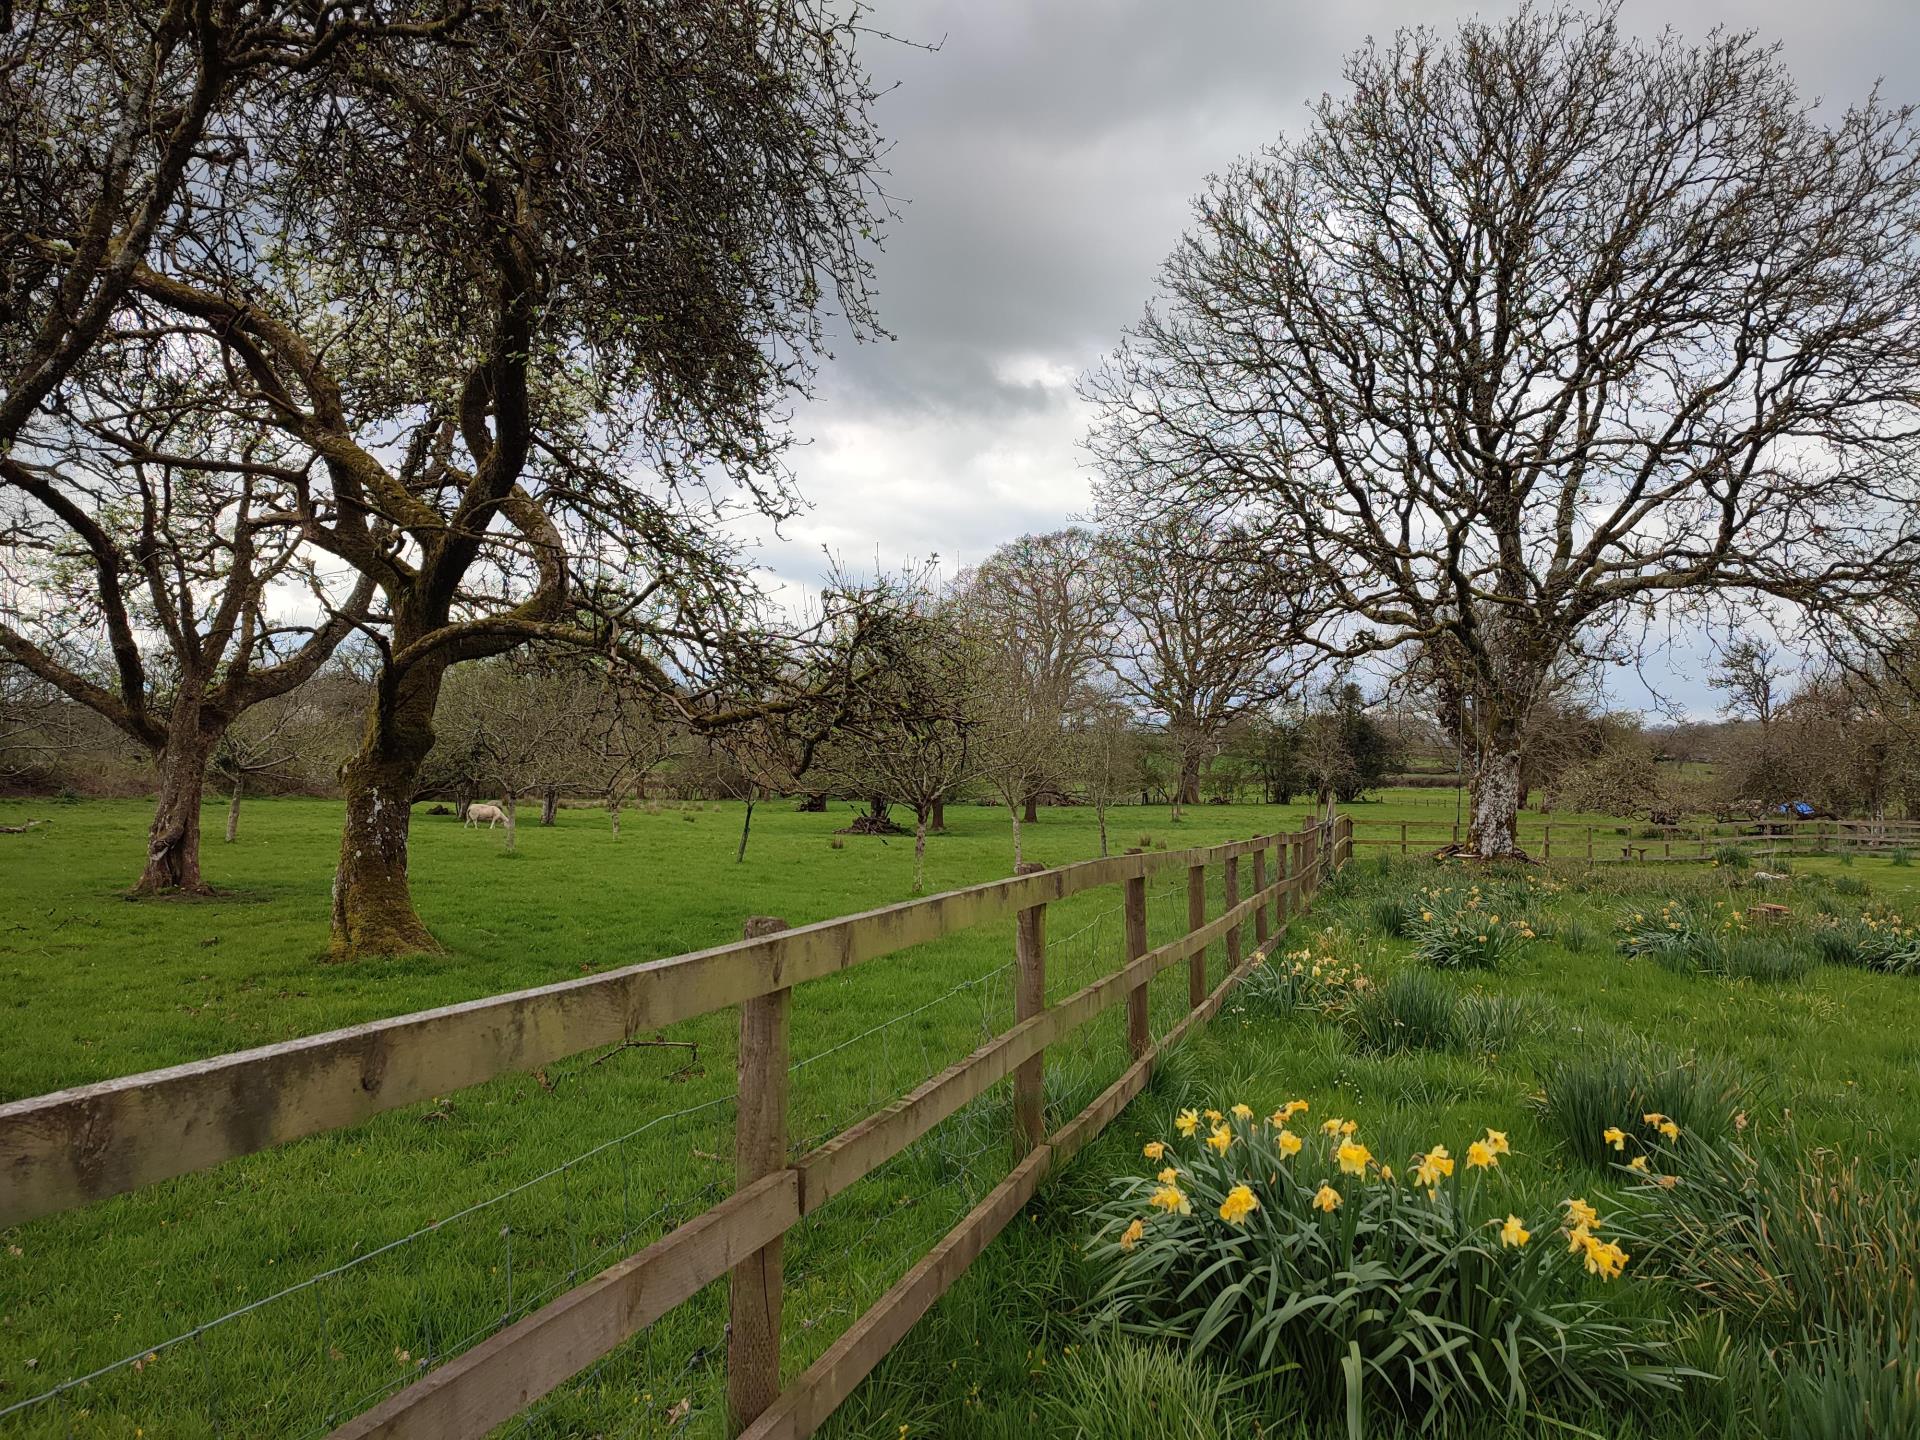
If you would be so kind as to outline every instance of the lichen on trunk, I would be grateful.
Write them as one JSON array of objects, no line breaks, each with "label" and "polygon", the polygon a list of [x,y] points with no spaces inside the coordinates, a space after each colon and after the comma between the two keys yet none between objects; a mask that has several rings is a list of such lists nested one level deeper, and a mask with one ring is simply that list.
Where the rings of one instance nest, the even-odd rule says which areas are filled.
[{"label": "lichen on trunk", "polygon": [[432,717],[445,667],[429,663],[416,666],[389,691],[385,686],[373,697],[359,749],[341,770],[347,811],[333,890],[331,952],[336,959],[443,951],[415,910],[409,887],[408,852],[412,798],[419,771],[433,743]]},{"label": "lichen on trunk", "polygon": [[1520,755],[1517,745],[1502,745],[1477,758],[1471,785],[1472,817],[1469,842],[1475,855],[1488,859],[1509,856],[1517,851],[1517,822],[1520,788]]},{"label": "lichen on trunk", "polygon": [[211,894],[202,876],[200,859],[201,811],[207,765],[223,725],[184,695],[171,714],[165,742],[156,752],[157,786],[155,813],[150,826],[145,865],[131,893],[135,895],[170,893]]}]

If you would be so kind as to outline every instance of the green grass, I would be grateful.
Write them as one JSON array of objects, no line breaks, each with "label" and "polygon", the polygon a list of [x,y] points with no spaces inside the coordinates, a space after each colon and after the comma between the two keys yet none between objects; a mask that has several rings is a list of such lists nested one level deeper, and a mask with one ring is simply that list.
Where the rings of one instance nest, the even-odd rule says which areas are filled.
[{"label": "green grass", "polygon": [[[576,1057],[537,1077],[514,1077],[0,1235],[0,1409],[434,1224],[440,1228],[31,1412],[0,1418],[0,1436],[314,1435],[446,1351],[650,1240],[727,1190],[731,1173],[733,1018],[722,1014],[664,1036],[698,1045]],[[1155,1411],[1166,1359],[1086,1333],[1085,1211],[1182,1105],[1242,1098],[1266,1108],[1298,1093],[1361,1122],[1377,1154],[1394,1158],[1495,1125],[1512,1134],[1518,1202],[1551,1207],[1576,1183],[1600,1195],[1614,1182],[1568,1151],[1536,1101],[1555,1060],[1637,1036],[1745,1077],[1755,1133],[1780,1133],[1875,1162],[1920,1150],[1920,980],[1824,964],[1796,982],[1761,986],[1615,954],[1611,921],[1636,886],[1725,886],[1722,871],[1607,872],[1543,906],[1555,923],[1506,970],[1434,977],[1442,985],[1526,1007],[1498,1044],[1368,1053],[1332,1020],[1230,1008],[989,1250],[827,1427],[834,1436],[1020,1436],[1079,1433],[1332,1435],[1339,1421],[1291,1406],[1287,1384],[1197,1371]],[[747,864],[734,866],[738,807],[630,812],[617,843],[597,811],[564,811],[555,830],[523,825],[515,857],[491,838],[419,812],[413,849],[418,900],[450,956],[340,967],[322,958],[338,807],[318,801],[250,803],[237,845],[206,848],[214,901],[125,902],[146,818],[138,803],[0,803],[0,824],[45,815],[49,828],[0,840],[0,1094],[10,1098],[697,948],[734,937],[750,913],[806,922],[908,897],[911,842],[828,838],[847,818],[760,806]],[[796,996],[794,1143],[822,1139],[964,1054],[1010,1020],[1011,927],[995,926],[870,964]],[[784,1345],[791,1378],[1006,1172],[1010,1115],[1002,1086],[806,1222],[788,1241]],[[531,1413],[532,1434],[720,1435],[725,1287],[714,1287]],[[1381,978],[1406,965],[1408,941],[1379,933],[1372,904],[1389,884],[1368,863],[1291,940],[1359,961]],[[1049,918],[1051,995],[1113,969],[1122,946],[1116,893],[1062,903]],[[929,887],[943,889],[1007,874],[1012,856],[1001,812],[957,805],[929,851]],[[1144,831],[1176,848],[1293,826],[1303,810],[1199,806],[1173,826],[1162,809],[1115,816],[1116,849]],[[1072,1115],[1121,1067],[1117,1010],[1049,1060],[1050,1118]],[[1746,1391],[1723,1406],[1651,1418],[1576,1416],[1592,1435],[1751,1434]],[[1060,864],[1097,852],[1092,813],[1049,809],[1027,833],[1030,856]],[[1913,903],[1915,870],[1865,856],[1850,868],[1880,904]],[[1149,902],[1156,942],[1184,925],[1184,876],[1173,871]],[[1178,966],[1154,985],[1156,1031],[1181,1013],[1186,978]],[[1835,860],[1802,860],[1796,886],[1841,873]],[[1576,951],[1546,937],[1572,925],[1584,939]]]},{"label": "green grass", "polygon": [[[679,1027],[663,1038],[694,1044],[574,1057],[535,1077],[517,1076],[0,1235],[0,1409],[438,1223],[439,1229],[29,1413],[0,1417],[0,1435],[316,1434],[437,1356],[644,1244],[730,1189],[736,1024],[730,1012]],[[849,817],[759,806],[746,864],[734,864],[740,808],[716,804],[629,811],[617,843],[597,810],[565,810],[552,830],[523,823],[512,855],[500,837],[417,811],[412,845],[416,898],[449,956],[343,965],[326,963],[326,915],[340,809],[324,802],[268,801],[247,806],[237,845],[222,845],[210,805],[205,867],[217,899],[127,902],[148,816],[140,803],[0,802],[0,823],[45,816],[51,825],[0,843],[0,1098],[15,1098],[490,993],[547,983],[735,939],[745,916],[776,913],[796,925],[909,898],[912,841],[830,837]],[[1011,925],[985,927],[801,988],[794,1004],[794,1144],[815,1143],[886,1103],[1011,1023]],[[794,1369],[812,1359],[1007,1170],[1011,1124],[1004,1085],[808,1221],[787,1243],[786,1356]],[[548,1432],[666,1433],[673,1405],[692,1402],[675,1434],[719,1434],[725,1287],[714,1287],[535,1414]],[[1050,917],[1050,993],[1057,998],[1118,966],[1123,940],[1117,889],[1059,904]],[[955,805],[928,851],[929,887],[943,890],[1008,874],[1012,855],[1004,811]],[[1115,849],[1144,829],[1175,849],[1294,826],[1304,810],[1201,806],[1173,825],[1162,810],[1116,814]],[[1067,1119],[1122,1068],[1121,1011],[1111,1012],[1062,1052],[1049,1077],[1053,1120]],[[1050,809],[1026,833],[1028,857],[1061,864],[1098,853],[1092,812]],[[1155,883],[1149,918],[1156,943],[1185,925],[1184,872]],[[1176,968],[1153,987],[1157,1030],[1181,1014],[1186,976]]]}]

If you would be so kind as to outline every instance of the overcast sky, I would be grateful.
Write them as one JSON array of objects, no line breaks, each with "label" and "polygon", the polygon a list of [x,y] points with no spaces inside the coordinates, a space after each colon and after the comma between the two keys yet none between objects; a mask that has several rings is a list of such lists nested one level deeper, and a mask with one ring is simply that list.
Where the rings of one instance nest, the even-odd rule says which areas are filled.
[{"label": "overcast sky", "polygon": [[[1461,17],[1509,14],[1511,4],[1464,6],[1415,0],[1303,4],[1298,0],[879,0],[874,24],[940,46],[934,54],[876,41],[866,55],[877,80],[899,82],[878,108],[901,212],[878,263],[881,315],[897,340],[840,349],[822,373],[818,399],[795,417],[808,442],[794,462],[811,511],[760,553],[779,579],[810,586],[821,573],[823,548],[861,566],[940,556],[947,574],[1019,533],[1057,528],[1089,508],[1089,477],[1080,443],[1089,421],[1073,382],[1111,348],[1154,290],[1157,267],[1187,224],[1190,202],[1211,172],[1302,124],[1309,99],[1340,89],[1342,58],[1364,40],[1418,22],[1449,31]],[[1623,26],[1646,35],[1667,24],[1691,38],[1720,23],[1778,40],[1805,93],[1840,111],[1882,78],[1890,100],[1920,99],[1920,0],[1628,1]],[[1712,710],[1699,646],[1682,637],[1669,658],[1648,668],[1661,692],[1699,714]],[[1615,687],[1618,704],[1650,706],[1646,688],[1627,676]]]}]

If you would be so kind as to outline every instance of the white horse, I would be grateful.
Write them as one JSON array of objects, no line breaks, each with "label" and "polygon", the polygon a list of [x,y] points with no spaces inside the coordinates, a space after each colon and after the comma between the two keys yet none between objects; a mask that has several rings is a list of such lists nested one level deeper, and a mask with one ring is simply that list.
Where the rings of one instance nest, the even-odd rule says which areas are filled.
[{"label": "white horse", "polygon": [[508,818],[505,811],[499,806],[491,804],[474,804],[469,806],[465,823],[467,828],[474,828],[482,821],[487,822],[486,826],[490,831],[498,824],[506,824]]}]

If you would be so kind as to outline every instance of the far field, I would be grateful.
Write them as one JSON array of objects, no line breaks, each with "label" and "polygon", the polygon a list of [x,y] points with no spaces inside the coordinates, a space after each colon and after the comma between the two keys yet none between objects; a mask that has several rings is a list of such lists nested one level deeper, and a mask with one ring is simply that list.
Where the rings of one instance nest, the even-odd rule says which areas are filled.
[{"label": "far field", "polygon": [[[727,1188],[731,1167],[732,1021],[718,1015],[665,1038],[697,1045],[592,1055],[0,1235],[0,1435],[309,1435],[696,1211]],[[1493,1125],[1511,1133],[1517,1202],[1545,1213],[1573,1184],[1604,1192],[1610,1175],[1572,1153],[1536,1100],[1558,1060],[1614,1054],[1642,1041],[1707,1072],[1769,1143],[1891,1160],[1920,1149],[1920,980],[1825,964],[1778,985],[1682,973],[1615,952],[1612,921],[1659,888],[1720,887],[1744,877],[1691,866],[1594,872],[1567,861],[1539,911],[1557,924],[1503,970],[1441,977],[1455,992],[1511,995],[1522,1019],[1498,1049],[1371,1049],[1337,1018],[1246,1003],[1228,1012],[969,1274],[829,1427],[843,1436],[1093,1434],[1135,1351],[1086,1333],[1088,1208],[1183,1106],[1248,1101],[1263,1112],[1295,1094],[1360,1121],[1378,1153],[1395,1157]],[[0,841],[0,1097],[12,1098],[733,939],[752,913],[802,923],[907,898],[912,839],[830,838],[848,816],[760,806],[746,864],[734,865],[738,806],[630,810],[617,843],[597,810],[564,810],[555,829],[522,824],[517,847],[417,811],[413,860],[420,907],[451,956],[339,967],[323,960],[336,805],[276,800],[249,805],[236,846],[223,846],[209,806],[211,902],[124,902],[146,816],[138,803],[0,803],[0,824],[43,815],[50,827]],[[821,1139],[958,1057],[1010,1020],[1010,933],[1000,926],[892,958],[799,992],[795,1023],[797,1139]],[[826,1209],[788,1244],[787,1363],[804,1366],[1006,1170],[1008,1102],[997,1091]],[[724,1296],[710,1291],[515,1427],[539,1434],[718,1435]],[[1409,967],[1408,942],[1380,930],[1374,902],[1439,875],[1417,860],[1380,874],[1365,852],[1345,890],[1288,938],[1386,977]],[[1180,848],[1294,826],[1306,809],[1200,806],[1175,827],[1160,808],[1115,811],[1112,843]],[[1110,896],[1085,896],[1050,916],[1050,991],[1057,996],[1114,966],[1122,939]],[[958,805],[928,851],[930,889],[1005,875],[1011,855],[1002,811]],[[1729,1384],[1659,1415],[1556,1418],[1595,1434],[1754,1433],[1753,1392]],[[1793,885],[1837,908],[1911,903],[1920,869],[1865,859],[1798,861]],[[1049,1104],[1064,1119],[1120,1067],[1116,1012],[1050,1065]],[[1303,1418],[1285,1387],[1236,1391],[1214,1408],[1250,1434],[1336,1433],[1336,1415]],[[1091,811],[1047,809],[1026,839],[1030,857],[1059,864],[1098,852]],[[1402,792],[1352,812],[1365,818],[1450,818],[1451,792]],[[1184,896],[1162,883],[1149,901],[1156,942],[1182,926]],[[130,1363],[30,1410],[5,1413],[53,1385],[126,1358]],[[1185,983],[1176,970],[1155,985],[1156,1030],[1179,1013]],[[1206,1407],[1168,1394],[1156,1406],[1171,1436]],[[196,1334],[194,1328],[264,1300],[259,1309]]]}]

